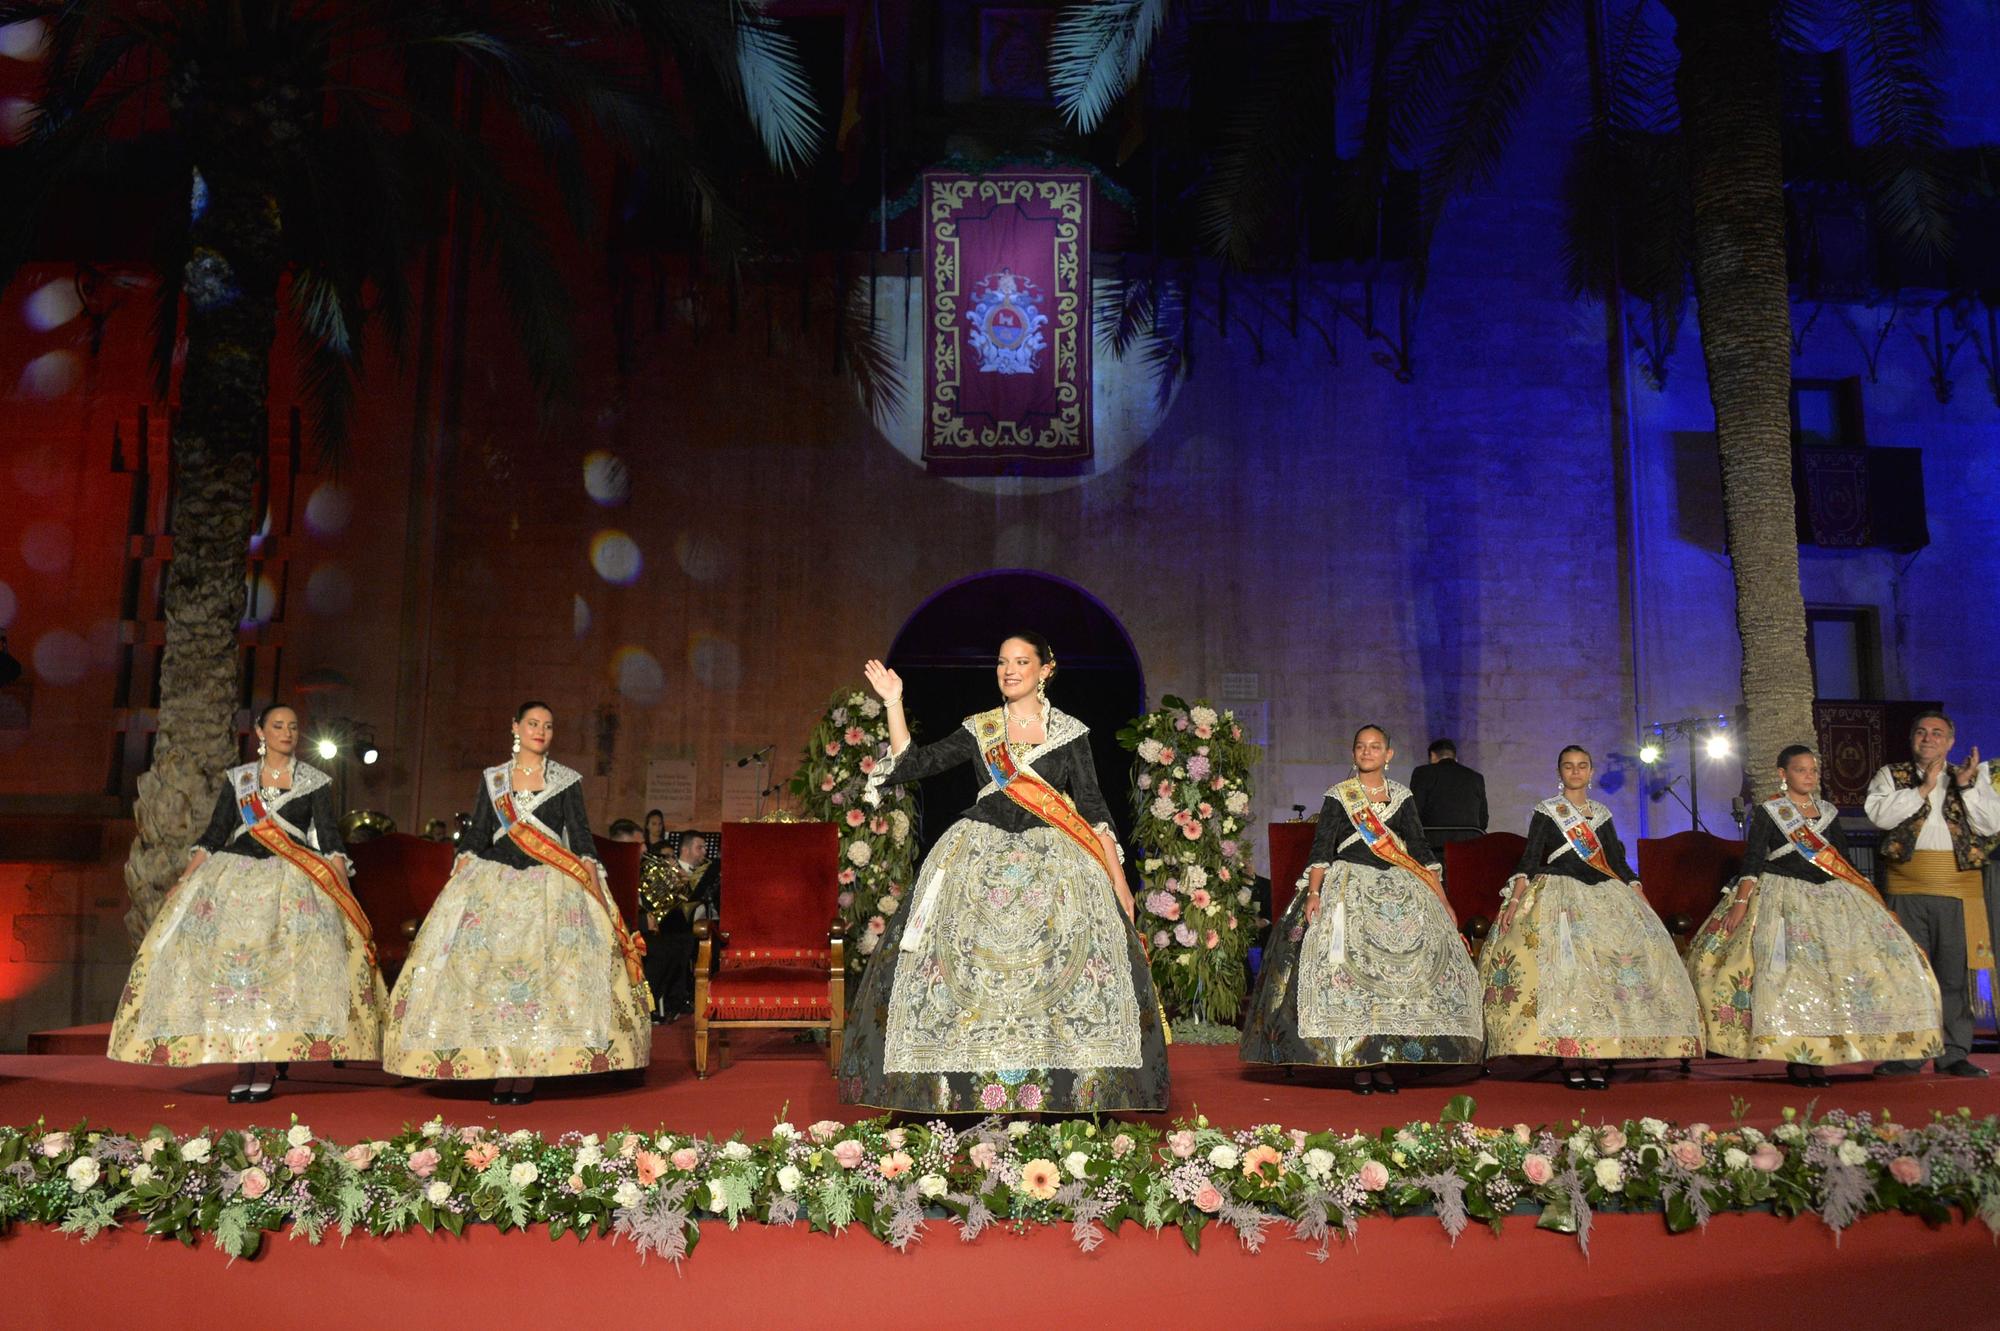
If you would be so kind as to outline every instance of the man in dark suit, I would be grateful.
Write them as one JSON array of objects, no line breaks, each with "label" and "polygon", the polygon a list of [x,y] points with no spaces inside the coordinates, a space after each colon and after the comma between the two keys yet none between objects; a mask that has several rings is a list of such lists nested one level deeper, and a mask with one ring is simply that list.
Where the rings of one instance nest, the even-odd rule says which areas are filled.
[{"label": "man in dark suit", "polygon": [[1482,774],[1458,762],[1455,742],[1441,737],[1429,746],[1429,764],[1414,769],[1409,782],[1427,838],[1434,845],[1475,838],[1487,829],[1489,814]]}]

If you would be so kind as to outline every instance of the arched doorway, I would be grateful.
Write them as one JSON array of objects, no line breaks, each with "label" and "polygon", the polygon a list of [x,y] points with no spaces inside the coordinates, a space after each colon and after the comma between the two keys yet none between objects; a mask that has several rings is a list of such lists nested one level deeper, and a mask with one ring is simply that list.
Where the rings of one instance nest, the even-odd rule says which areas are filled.
[{"label": "arched doorway", "polygon": [[[1006,633],[1029,629],[1044,634],[1057,653],[1058,673],[1050,694],[1053,704],[1088,724],[1094,761],[1121,840],[1129,844],[1132,820],[1129,796],[1131,757],[1117,742],[1117,731],[1146,708],[1144,677],[1136,651],[1120,620],[1100,601],[1074,582],[1032,569],[986,571],[949,584],[926,599],[901,627],[887,661],[903,678],[908,691],[908,715],[919,743],[941,738],[968,715],[997,705],[994,665],[998,645]],[[925,848],[977,795],[980,782],[970,766],[922,782]]]}]

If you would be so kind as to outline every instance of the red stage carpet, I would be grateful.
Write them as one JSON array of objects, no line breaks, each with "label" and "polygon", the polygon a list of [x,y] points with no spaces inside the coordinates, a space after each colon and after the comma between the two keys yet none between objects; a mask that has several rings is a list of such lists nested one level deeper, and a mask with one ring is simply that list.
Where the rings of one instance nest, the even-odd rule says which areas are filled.
[{"label": "red stage carpet", "polygon": [[[1532,1217],[1514,1217],[1500,1239],[1475,1226],[1454,1249],[1432,1220],[1368,1221],[1322,1265],[1280,1225],[1263,1255],[1245,1254],[1228,1231],[1215,1230],[1198,1257],[1177,1236],[1127,1229],[1087,1256],[1058,1228],[1018,1235],[997,1228],[970,1245],[939,1220],[916,1251],[901,1256],[860,1232],[836,1239],[799,1230],[705,1223],[698,1250],[679,1273],[618,1243],[551,1243],[544,1233],[354,1239],[343,1246],[274,1241],[251,1263],[121,1232],[86,1245],[35,1226],[17,1227],[0,1245],[9,1292],[0,1301],[0,1327],[656,1326],[1087,1327],[1528,1326],[1578,1319],[1603,1327],[1879,1327],[1886,1307],[1910,1327],[2000,1326],[1989,1289],[2000,1255],[1982,1225],[1930,1230],[1900,1215],[1865,1219],[1837,1243],[1818,1220],[1724,1215],[1704,1233],[1669,1237],[1659,1217],[1601,1215],[1586,1258],[1572,1238],[1534,1230]],[[842,1115],[818,1050],[780,1037],[736,1038],[737,1056],[704,1084],[691,1076],[685,1024],[662,1031],[643,1085],[604,1079],[549,1084],[533,1106],[493,1109],[477,1087],[397,1087],[374,1069],[306,1069],[266,1106],[227,1105],[228,1069],[174,1071],[122,1066],[88,1054],[0,1057],[0,1122],[69,1125],[79,1118],[132,1130],[288,1122],[293,1113],[331,1139],[377,1134],[439,1112],[454,1121],[601,1131],[624,1124],[761,1135],[780,1114],[796,1122]],[[1801,1102],[1773,1065],[1699,1064],[1687,1080],[1670,1064],[1600,1094],[1577,1094],[1508,1067],[1493,1077],[1414,1087],[1395,1097],[1356,1098],[1319,1075],[1245,1074],[1230,1048],[1174,1047],[1174,1110],[1218,1121],[1364,1128],[1435,1116],[1453,1093],[1472,1093],[1486,1124],[1641,1115],[1726,1121],[1739,1095],[1758,1124]],[[1923,1121],[1931,1107],[2000,1112],[2000,1082],[1924,1077],[1877,1082],[1857,1073],[1818,1095],[1820,1104]]]}]

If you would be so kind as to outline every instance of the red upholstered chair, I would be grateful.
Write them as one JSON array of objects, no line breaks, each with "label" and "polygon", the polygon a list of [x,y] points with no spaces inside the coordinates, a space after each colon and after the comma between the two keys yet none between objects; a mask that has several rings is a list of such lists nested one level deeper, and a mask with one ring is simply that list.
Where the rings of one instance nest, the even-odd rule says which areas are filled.
[{"label": "red upholstered chair", "polygon": [[458,847],[452,841],[435,841],[403,833],[389,833],[350,845],[353,893],[371,924],[384,979],[393,983],[420,925],[447,882]]},{"label": "red upholstered chair", "polygon": [[617,842],[593,835],[596,855],[604,866],[610,896],[629,928],[635,928],[639,919],[639,905],[638,894],[642,846],[635,842]]},{"label": "red upholstered chair", "polygon": [[697,922],[694,1011],[694,1059],[697,1078],[707,1076],[710,1030],[721,1039],[733,1028],[782,1027],[827,1030],[830,1067],[840,1059],[845,1009],[844,931],[836,909],[839,835],[832,823],[737,823],[723,828],[721,920]]},{"label": "red upholstered chair", "polygon": [[1491,832],[1472,839],[1447,843],[1443,848],[1444,882],[1447,896],[1459,928],[1477,954],[1500,910],[1500,894],[1515,869],[1526,846],[1525,837],[1509,832]]},{"label": "red upholstered chair", "polygon": [[1745,847],[1743,840],[1719,838],[1703,831],[1688,830],[1662,838],[1645,838],[1638,842],[1636,867],[1645,896],[1676,938],[1677,946],[1684,952],[1693,935],[1721,899],[1724,890],[1739,873]]},{"label": "red upholstered chair", "polygon": [[1296,891],[1297,882],[1305,872],[1317,826],[1316,820],[1271,823],[1268,828],[1269,861],[1272,904],[1271,914],[1274,922],[1282,917]]}]

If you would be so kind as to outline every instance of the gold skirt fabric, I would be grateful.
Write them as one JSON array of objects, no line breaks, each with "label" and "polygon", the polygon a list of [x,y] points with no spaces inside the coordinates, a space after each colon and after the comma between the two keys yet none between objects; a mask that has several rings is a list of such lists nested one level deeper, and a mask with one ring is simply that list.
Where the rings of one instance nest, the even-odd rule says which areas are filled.
[{"label": "gold skirt fabric", "polygon": [[368,961],[363,938],[303,872],[284,860],[222,852],[209,856],[171,895],[140,945],[114,1018],[107,1055],[117,1061],[165,1066],[249,1062],[366,1061],[379,1057],[385,994],[380,972]]}]

